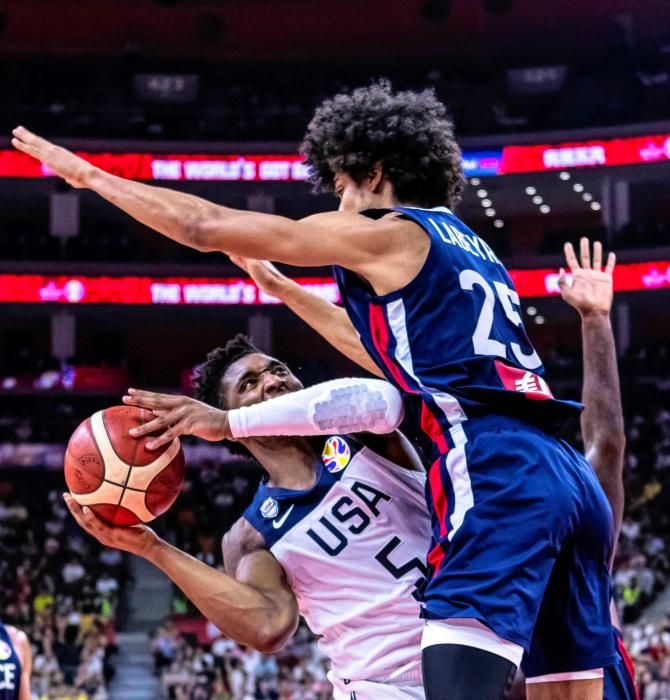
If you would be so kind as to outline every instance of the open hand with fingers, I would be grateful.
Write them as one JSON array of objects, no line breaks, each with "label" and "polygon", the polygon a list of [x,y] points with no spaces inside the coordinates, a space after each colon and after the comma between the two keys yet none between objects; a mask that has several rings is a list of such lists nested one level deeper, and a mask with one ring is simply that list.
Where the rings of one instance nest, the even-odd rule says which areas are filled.
[{"label": "open hand with fingers", "polygon": [[109,525],[101,519],[89,508],[81,505],[69,494],[65,493],[63,497],[67,507],[74,518],[81,527],[105,546],[118,549],[142,556],[146,553],[154,542],[158,541],[158,537],[152,529],[145,525],[137,525],[130,527],[122,527]]},{"label": "open hand with fingers", "polygon": [[12,145],[18,150],[23,152],[42,162],[55,175],[59,176],[75,188],[87,187],[90,176],[97,169],[87,161],[64,148],[56,145],[38,136],[22,126],[18,126],[13,131]]},{"label": "open hand with fingers", "polygon": [[156,417],[137,428],[130,430],[131,436],[136,438],[153,433],[161,433],[146,444],[148,449],[156,449],[182,435],[193,435],[209,441],[219,441],[232,438],[228,422],[228,413],[186,396],[164,394],[133,389],[131,388],[123,399],[124,404],[143,408],[153,412]]},{"label": "open hand with fingers", "polygon": [[580,243],[580,257],[578,261],[573,245],[569,243],[565,243],[564,250],[567,264],[572,275],[572,285],[569,280],[564,269],[560,269],[559,285],[562,298],[583,316],[587,316],[591,314],[609,314],[612,306],[613,296],[613,273],[616,261],[615,253],[609,252],[604,271],[602,267],[602,244],[598,241],[593,244],[593,253],[592,258],[590,242],[587,238],[581,238]]}]

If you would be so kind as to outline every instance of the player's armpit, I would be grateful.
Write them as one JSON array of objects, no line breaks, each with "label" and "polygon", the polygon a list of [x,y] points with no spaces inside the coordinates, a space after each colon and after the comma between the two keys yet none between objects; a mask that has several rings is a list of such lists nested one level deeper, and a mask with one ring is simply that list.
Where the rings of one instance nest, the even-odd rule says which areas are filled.
[{"label": "player's armpit", "polygon": [[397,430],[391,433],[383,435],[378,435],[370,433],[361,433],[356,435],[356,439],[377,454],[396,465],[412,471],[424,473],[426,470],[418,454],[405,435],[401,431]]}]

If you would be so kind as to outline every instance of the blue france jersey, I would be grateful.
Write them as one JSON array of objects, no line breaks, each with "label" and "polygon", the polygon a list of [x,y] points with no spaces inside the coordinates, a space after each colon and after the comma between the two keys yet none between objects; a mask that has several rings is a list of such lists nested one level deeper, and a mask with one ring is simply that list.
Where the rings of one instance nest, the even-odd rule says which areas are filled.
[{"label": "blue france jersey", "polygon": [[0,700],[17,700],[19,696],[22,667],[20,659],[9,635],[7,628],[2,624],[0,624]]},{"label": "blue france jersey", "polygon": [[[555,400],[545,380],[542,363],[529,340],[522,322],[519,298],[509,274],[490,247],[444,206],[431,209],[402,207],[394,209],[403,217],[419,224],[430,238],[431,244],[425,263],[415,278],[400,290],[381,296],[374,295],[365,281],[353,272],[336,266],[334,272],[347,311],[366,349],[391,383],[410,396],[407,412],[418,431],[414,432],[428,455],[444,453],[449,447],[449,430],[470,418],[488,414],[506,415],[529,421],[548,431],[557,430],[568,418],[578,415],[581,405],[572,402]],[[362,213],[371,218],[380,218],[392,210],[373,210]]]}]

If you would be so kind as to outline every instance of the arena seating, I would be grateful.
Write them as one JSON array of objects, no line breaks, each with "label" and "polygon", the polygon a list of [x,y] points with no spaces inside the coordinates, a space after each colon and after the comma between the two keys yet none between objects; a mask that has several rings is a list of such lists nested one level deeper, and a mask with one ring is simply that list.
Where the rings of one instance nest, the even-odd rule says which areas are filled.
[{"label": "arena seating", "polygon": [[[190,66],[183,59],[176,63],[142,60],[111,62],[62,57],[46,64],[16,59],[3,64],[3,83],[7,101],[0,124],[3,133],[19,122],[48,131],[49,135],[85,137],[239,141],[274,140],[297,141],[315,106],[324,98],[344,88],[365,84],[373,75],[389,77],[398,86],[434,86],[455,117],[460,136],[571,128],[651,121],[667,117],[670,106],[667,53],[664,43],[626,50],[613,45],[609,55],[565,61],[566,79],[548,94],[514,94],[506,72],[510,66],[462,65],[440,61],[381,61],[321,63],[295,61],[275,66],[230,61],[218,66]],[[200,88],[197,98],[186,104],[152,104],[135,94],[133,75],[147,73],[197,74]]]},{"label": "arena seating", "polygon": [[[115,630],[119,607],[122,603],[126,576],[123,558],[118,551],[105,549],[83,534],[69,516],[61,497],[63,487],[61,474],[38,467],[3,470],[0,479],[0,545],[4,554],[0,566],[0,605],[3,610],[3,622],[14,624],[28,634],[33,648],[33,689],[38,700],[104,700],[108,697],[106,687],[114,674]],[[34,489],[36,478],[43,488]]]}]

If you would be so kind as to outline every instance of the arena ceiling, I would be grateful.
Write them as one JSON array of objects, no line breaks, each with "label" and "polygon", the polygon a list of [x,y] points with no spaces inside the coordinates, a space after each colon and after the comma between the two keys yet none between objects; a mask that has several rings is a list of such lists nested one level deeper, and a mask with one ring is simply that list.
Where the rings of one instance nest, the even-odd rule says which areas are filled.
[{"label": "arena ceiling", "polygon": [[0,5],[0,52],[41,53],[45,52],[115,54],[140,53],[198,58],[296,56],[322,57],[440,53],[476,61],[504,54],[507,60],[531,56],[567,58],[577,52],[592,52],[605,47],[622,46],[631,41],[652,44],[665,40],[668,6],[667,0],[560,0],[296,0],[58,0],[7,0]]}]

